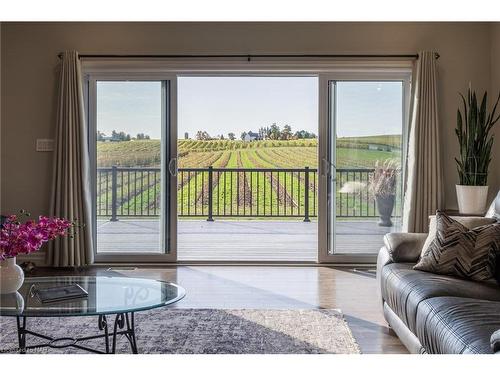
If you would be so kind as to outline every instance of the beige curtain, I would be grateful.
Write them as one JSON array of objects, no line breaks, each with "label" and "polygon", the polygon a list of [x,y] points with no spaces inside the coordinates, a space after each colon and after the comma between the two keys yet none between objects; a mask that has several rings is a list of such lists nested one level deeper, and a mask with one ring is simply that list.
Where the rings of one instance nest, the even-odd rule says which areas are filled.
[{"label": "beige curtain", "polygon": [[419,53],[419,58],[416,63],[416,72],[413,83],[413,91],[412,112],[408,148],[407,173],[403,221],[403,231],[410,232],[428,232],[428,216],[435,213],[436,209],[442,208],[443,196],[442,164],[441,157],[438,114],[437,87],[437,72],[435,52],[424,51]]},{"label": "beige curtain", "polygon": [[78,267],[93,263],[91,207],[89,176],[89,156],[83,96],[81,67],[77,51],[67,51],[63,53],[59,81],[58,107],[56,129],[53,181],[50,214],[54,216],[75,220],[84,227],[77,229],[73,237],[66,237],[50,242],[47,263],[56,267]]}]

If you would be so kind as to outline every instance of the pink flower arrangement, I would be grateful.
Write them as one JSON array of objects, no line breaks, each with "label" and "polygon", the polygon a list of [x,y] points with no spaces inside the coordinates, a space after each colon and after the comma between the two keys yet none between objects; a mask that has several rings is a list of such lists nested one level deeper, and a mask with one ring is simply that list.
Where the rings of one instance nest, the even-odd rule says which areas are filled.
[{"label": "pink flower arrangement", "polygon": [[[43,244],[60,236],[65,236],[69,234],[69,229],[75,224],[65,219],[55,218],[51,218],[39,215],[38,222],[31,220],[21,223],[18,215],[9,215],[1,227],[0,236],[0,260],[4,260],[22,254],[32,253],[39,250]],[[25,217],[30,215],[22,211],[21,212]]]}]

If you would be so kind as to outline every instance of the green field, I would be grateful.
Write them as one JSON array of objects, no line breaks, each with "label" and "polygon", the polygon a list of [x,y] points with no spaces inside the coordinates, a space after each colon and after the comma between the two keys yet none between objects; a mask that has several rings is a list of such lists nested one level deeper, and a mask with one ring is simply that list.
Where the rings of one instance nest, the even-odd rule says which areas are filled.
[{"label": "green field", "polygon": [[[317,162],[316,158],[311,158],[311,153],[317,154],[317,139],[307,139],[303,140],[268,140],[251,142],[223,140],[200,141],[192,140],[178,140],[178,154],[180,162],[184,168],[193,167],[208,166],[204,160],[211,160],[221,152],[250,152],[254,150],[279,151],[292,157],[290,163],[295,167],[304,167],[306,162],[312,167],[316,167]],[[375,161],[390,158],[399,159],[401,138],[399,135],[388,135],[384,136],[339,138],[337,142],[337,162],[338,166],[361,167],[373,167]],[[125,167],[158,167],[160,163],[160,140],[135,140],[126,142],[97,142],[97,161],[98,167],[109,167],[114,165]],[[370,150],[369,145],[379,145],[392,147],[392,151]]]},{"label": "green field", "polygon": [[[305,198],[309,198],[309,214],[314,217],[317,213],[318,176],[315,170],[318,164],[316,139],[299,140],[271,140],[247,142],[224,140],[197,141],[193,140],[178,140],[179,165],[178,186],[178,214],[185,216],[204,216],[208,214],[209,191],[212,191],[213,211],[220,215],[265,216],[271,215],[288,216],[303,216],[305,212]],[[400,160],[400,147],[401,137],[396,135],[342,138],[337,141],[336,163],[338,170],[337,182],[339,190],[346,182],[357,181],[367,185],[369,173],[346,172],[341,169],[373,168],[376,162],[391,159]],[[138,171],[130,172],[119,170],[116,178],[117,188],[118,215],[153,215],[159,212],[161,190],[159,171]],[[160,140],[134,140],[121,142],[97,142],[97,167],[159,168],[160,164]],[[366,190],[355,194],[337,194],[338,206],[345,210],[339,214],[350,216],[362,215],[375,216],[375,208]],[[98,179],[98,214],[109,217],[112,194],[110,171],[105,171]],[[279,172],[217,172],[212,174],[212,189],[210,189],[208,171],[182,171],[189,168],[210,168],[243,168],[300,169],[308,167],[312,170],[307,177],[307,187],[305,171]]]}]

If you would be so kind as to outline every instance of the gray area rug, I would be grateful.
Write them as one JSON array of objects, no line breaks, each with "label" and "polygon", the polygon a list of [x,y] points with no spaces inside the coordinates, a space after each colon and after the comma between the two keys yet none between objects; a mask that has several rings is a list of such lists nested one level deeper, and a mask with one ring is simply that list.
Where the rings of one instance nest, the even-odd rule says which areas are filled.
[{"label": "gray area rug", "polygon": [[[139,353],[202,354],[312,354],[328,353],[351,354],[361,352],[342,314],[337,310],[280,310],[246,309],[233,310],[225,309],[170,309],[165,308],[136,313],[136,335]],[[84,336],[101,333],[97,327],[97,317],[70,318],[27,318],[27,328],[53,337]],[[0,317],[0,351],[14,353],[17,349],[17,336],[15,317]],[[82,353],[78,349],[70,348],[60,349],[37,349],[35,353]],[[117,345],[117,353],[131,353],[127,338],[120,336]],[[105,346],[103,338],[85,342],[89,346],[101,349]],[[28,336],[26,345],[32,345],[40,341],[36,337]],[[108,321],[111,325],[115,317],[108,316]]]}]

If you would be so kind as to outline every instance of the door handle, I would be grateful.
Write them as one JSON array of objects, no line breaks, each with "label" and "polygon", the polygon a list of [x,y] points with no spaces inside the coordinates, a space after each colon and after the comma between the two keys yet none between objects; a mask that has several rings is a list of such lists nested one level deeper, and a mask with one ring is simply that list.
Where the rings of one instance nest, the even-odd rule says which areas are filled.
[{"label": "door handle", "polygon": [[[335,171],[336,169],[336,165],[325,158],[323,158],[322,161],[322,176],[327,176],[331,174],[332,167]],[[335,176],[334,175],[333,180],[335,180]]]},{"label": "door handle", "polygon": [[178,167],[177,166],[177,158],[173,158],[169,161],[168,168],[169,172],[171,176],[177,176]]}]

